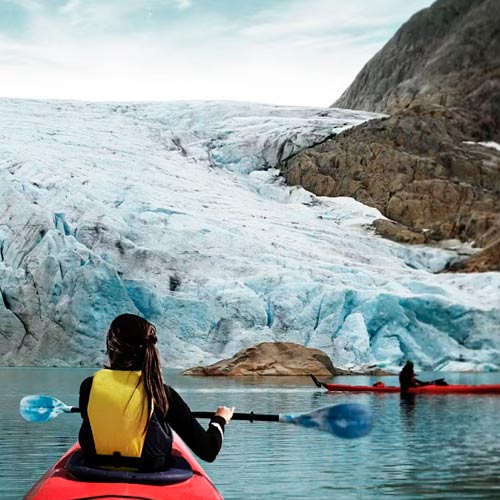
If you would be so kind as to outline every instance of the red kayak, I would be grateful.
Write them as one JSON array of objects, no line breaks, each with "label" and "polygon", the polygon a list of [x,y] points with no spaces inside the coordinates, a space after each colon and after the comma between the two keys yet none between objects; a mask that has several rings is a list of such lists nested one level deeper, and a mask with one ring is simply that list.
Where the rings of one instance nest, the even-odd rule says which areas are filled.
[{"label": "red kayak", "polygon": [[[86,479],[77,479],[70,474],[68,467],[73,473],[73,467],[80,454],[80,449],[77,444],[67,451],[64,455],[30,490],[23,500],[91,500],[95,499],[104,500],[166,500],[173,499],[206,500],[223,500],[223,498],[187,447],[178,436],[175,436],[172,454],[174,458],[174,465],[167,471],[163,473],[150,473],[149,475],[162,474],[171,476],[160,480],[156,479],[157,484],[144,484],[150,479],[143,479],[149,474],[133,473],[127,473],[133,477],[141,476],[143,483],[118,481],[104,477],[98,481]],[[104,475],[108,473],[105,471],[98,472]]]},{"label": "red kayak", "polygon": [[[474,385],[430,385],[412,387],[407,392],[411,394],[442,394],[463,393],[479,394],[490,393],[488,394],[496,393],[500,394],[500,384]],[[377,386],[359,386],[340,384],[321,383],[321,385],[329,391],[369,392],[400,393],[400,388],[397,386],[375,385]]]}]

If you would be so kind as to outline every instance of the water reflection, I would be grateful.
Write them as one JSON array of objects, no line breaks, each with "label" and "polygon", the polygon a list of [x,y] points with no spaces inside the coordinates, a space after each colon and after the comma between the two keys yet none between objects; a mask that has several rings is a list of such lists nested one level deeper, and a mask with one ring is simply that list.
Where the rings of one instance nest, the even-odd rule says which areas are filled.
[{"label": "water reflection", "polygon": [[416,395],[414,394],[402,392],[400,395],[400,405],[402,421],[405,426],[405,430],[410,432],[414,429],[416,413],[415,411],[416,407]]}]

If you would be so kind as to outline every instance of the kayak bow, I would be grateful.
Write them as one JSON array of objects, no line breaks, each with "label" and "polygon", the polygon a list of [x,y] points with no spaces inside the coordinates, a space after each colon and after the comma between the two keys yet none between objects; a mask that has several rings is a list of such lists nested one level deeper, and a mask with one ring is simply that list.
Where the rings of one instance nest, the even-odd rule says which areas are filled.
[{"label": "kayak bow", "polygon": [[205,472],[180,438],[175,434],[172,454],[178,457],[182,457],[189,464],[192,471],[189,478],[173,484],[144,484],[128,482],[90,481],[79,480],[72,477],[66,468],[71,457],[81,449],[76,444],[65,453],[37,482],[25,496],[23,500],[91,500],[95,499],[104,500],[110,499],[147,500],[162,500],[179,499],[202,500],[223,500],[223,498]]}]

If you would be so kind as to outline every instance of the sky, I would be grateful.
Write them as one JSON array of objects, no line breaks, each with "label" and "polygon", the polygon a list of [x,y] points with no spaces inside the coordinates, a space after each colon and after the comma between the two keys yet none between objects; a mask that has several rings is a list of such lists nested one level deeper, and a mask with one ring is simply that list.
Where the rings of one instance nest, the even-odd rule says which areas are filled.
[{"label": "sky", "polygon": [[430,0],[90,0],[0,0],[0,97],[110,101],[234,100],[272,104],[327,107],[331,105],[349,85],[364,65],[414,13],[430,5]]}]

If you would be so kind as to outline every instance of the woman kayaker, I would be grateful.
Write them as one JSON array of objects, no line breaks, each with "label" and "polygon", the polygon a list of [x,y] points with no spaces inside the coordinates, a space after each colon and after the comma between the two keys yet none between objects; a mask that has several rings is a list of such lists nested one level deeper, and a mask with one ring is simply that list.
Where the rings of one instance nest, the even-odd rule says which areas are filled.
[{"label": "woman kayaker", "polygon": [[437,379],[432,381],[424,382],[417,379],[413,369],[414,367],[413,362],[408,360],[403,368],[399,374],[400,388],[401,392],[407,392],[409,388],[413,387],[434,385],[432,386],[448,386],[448,384],[444,378]]},{"label": "woman kayaker", "polygon": [[401,392],[407,392],[409,388],[421,386],[430,384],[428,382],[424,382],[417,379],[414,370],[414,366],[413,362],[408,360],[402,369],[399,374],[399,379]]},{"label": "woman kayaker", "polygon": [[159,352],[156,346],[157,339],[155,326],[139,316],[131,314],[123,314],[114,319],[107,333],[106,343],[109,365],[83,381],[80,388],[80,408],[83,421],[79,433],[79,442],[87,465],[96,467],[129,468],[136,470],[153,471],[168,468],[173,439],[172,428],[200,459],[211,462],[215,459],[222,446],[225,425],[232,417],[235,408],[220,406],[215,412],[206,430],[199,424],[182,398],[173,388],[164,384],[162,375]]}]

